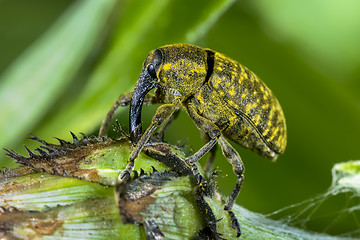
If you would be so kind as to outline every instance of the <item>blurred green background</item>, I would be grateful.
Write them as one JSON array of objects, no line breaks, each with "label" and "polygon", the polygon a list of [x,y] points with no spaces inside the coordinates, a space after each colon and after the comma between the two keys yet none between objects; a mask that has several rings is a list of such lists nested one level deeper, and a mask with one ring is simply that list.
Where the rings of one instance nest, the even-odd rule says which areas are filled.
[{"label": "blurred green background", "polygon": [[[234,145],[241,155],[246,166],[246,178],[238,203],[251,210],[262,213],[269,213],[285,206],[305,200],[325,191],[331,185],[331,168],[334,163],[360,158],[360,80],[360,2],[356,0],[305,0],[301,1],[271,0],[242,1],[220,0],[194,1],[188,0],[102,0],[55,1],[35,0],[30,1],[12,0],[0,0],[0,148],[7,147],[25,154],[23,144],[34,147],[33,143],[25,139],[32,133],[51,142],[54,136],[70,140],[69,131],[96,134],[104,115],[119,95],[132,90],[139,74],[142,62],[149,51],[163,45],[173,43],[190,43],[216,50],[235,59],[256,73],[273,91],[282,105],[287,120],[288,134],[288,146],[284,155],[280,156],[276,163],[271,163],[251,152]],[[178,120],[173,123],[166,134],[166,140],[171,143],[187,143],[195,151],[203,145],[199,132],[185,112],[181,112]],[[225,177],[219,179],[223,192],[229,194],[236,180],[229,165],[219,151],[215,165],[222,169]],[[156,106],[144,107],[143,120],[145,127],[156,110]],[[128,108],[119,110],[117,117],[125,129],[128,123]],[[0,157],[0,166],[13,166],[3,151]]]}]

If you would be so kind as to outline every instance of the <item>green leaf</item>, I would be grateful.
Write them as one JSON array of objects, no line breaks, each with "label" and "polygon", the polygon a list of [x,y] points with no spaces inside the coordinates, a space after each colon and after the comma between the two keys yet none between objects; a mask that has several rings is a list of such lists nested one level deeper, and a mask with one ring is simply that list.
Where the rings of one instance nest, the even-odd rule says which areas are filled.
[{"label": "green leaf", "polygon": [[[188,0],[184,1],[158,0],[128,1],[122,4],[121,9],[117,9],[120,5],[114,0],[105,1],[80,1],[72,6],[58,21],[55,25],[12,65],[2,77],[2,84],[0,88],[0,110],[3,116],[0,120],[0,146],[13,146],[31,132],[44,136],[57,136],[63,138],[67,137],[67,131],[82,132],[90,132],[95,131],[111,105],[121,93],[131,91],[138,76],[142,62],[149,51],[161,45],[177,42],[190,42],[194,43],[199,40],[234,1],[230,0],[198,2]],[[110,23],[109,35],[105,35],[109,43],[98,58],[95,68],[90,68],[84,63],[87,57],[94,54],[94,48],[104,37],[104,27]],[[109,23],[109,18],[114,11],[120,12]],[[88,79],[82,81],[78,74],[85,67],[81,76]],[[83,90],[74,92],[73,86]],[[78,87],[81,82],[82,87]]]},{"label": "green leaf", "polygon": [[[98,128],[101,121],[112,104],[121,93],[127,92],[132,90],[141,68],[141,64],[147,54],[147,52],[161,45],[177,42],[191,41],[193,43],[201,37],[224,11],[228,8],[233,1],[226,0],[222,1],[210,1],[189,5],[183,2],[166,0],[159,0],[147,1],[130,1],[125,7],[123,16],[117,20],[119,23],[118,31],[115,32],[110,46],[105,52],[104,57],[91,75],[85,88],[81,95],[77,98],[75,103],[56,112],[52,119],[39,129],[39,135],[56,135],[63,134],[63,131],[54,131],[59,125],[64,129],[84,131],[93,131]],[[184,18],[180,25],[177,22],[180,17]],[[178,10],[183,8],[183,12]]]},{"label": "green leaf", "polygon": [[116,2],[115,0],[106,0],[104,1],[79,1],[72,5],[54,25],[32,46],[8,68],[6,72],[1,76],[0,95],[0,110],[1,114],[0,123],[0,147],[7,145],[12,145],[20,136],[27,135],[30,130],[44,117],[46,113],[66,90],[74,76],[86,59],[99,38],[110,15]]}]

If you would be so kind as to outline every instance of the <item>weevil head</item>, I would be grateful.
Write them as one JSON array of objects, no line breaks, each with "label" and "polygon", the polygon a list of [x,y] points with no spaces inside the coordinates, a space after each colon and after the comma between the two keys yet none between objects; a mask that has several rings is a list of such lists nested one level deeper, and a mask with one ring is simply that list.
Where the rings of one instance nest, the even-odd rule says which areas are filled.
[{"label": "weevil head", "polygon": [[196,46],[187,44],[174,44],[161,47],[156,51],[160,51],[162,55],[162,62],[157,71],[159,92],[161,92],[163,101],[168,102],[182,101],[195,93],[204,82],[206,78],[207,70],[207,54],[205,50]]},{"label": "weevil head", "polygon": [[185,99],[193,94],[205,82],[207,71],[207,52],[199,47],[187,44],[174,44],[161,47],[150,52],[145,60],[138,80],[134,90],[130,106],[130,135],[132,140],[135,141],[141,136],[141,111],[143,102],[146,94],[153,88],[157,88],[156,94],[163,102],[176,103],[180,103]]}]

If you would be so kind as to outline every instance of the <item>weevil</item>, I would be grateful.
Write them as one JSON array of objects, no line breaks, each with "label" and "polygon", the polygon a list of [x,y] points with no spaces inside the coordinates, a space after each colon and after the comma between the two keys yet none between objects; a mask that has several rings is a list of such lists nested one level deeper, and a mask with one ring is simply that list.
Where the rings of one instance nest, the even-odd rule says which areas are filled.
[{"label": "weevil", "polygon": [[[278,101],[270,89],[251,71],[231,58],[210,49],[205,49],[189,44],[174,44],[161,47],[150,52],[145,60],[134,91],[120,96],[109,111],[101,126],[99,135],[104,136],[115,111],[120,106],[130,105],[129,123],[130,137],[135,147],[129,158],[129,163],[126,169],[119,176],[119,182],[128,180],[134,167],[134,161],[146,143],[160,125],[166,126],[180,109],[184,109],[189,115],[197,127],[204,134],[207,143],[196,152],[184,160],[191,166],[198,185],[206,186],[205,178],[198,173],[195,163],[208,152],[211,152],[207,169],[211,169],[216,143],[220,145],[223,154],[232,166],[238,179],[226,203],[224,208],[233,220],[232,227],[237,230],[239,237],[241,233],[239,224],[231,209],[239,193],[244,177],[244,165],[238,152],[229,144],[228,139],[269,159],[274,160],[285,151],[287,141],[285,117]],[[157,103],[163,104],[157,110],[149,127],[142,134],[141,114],[142,106]],[[148,92],[155,87],[156,89],[154,94]]]}]

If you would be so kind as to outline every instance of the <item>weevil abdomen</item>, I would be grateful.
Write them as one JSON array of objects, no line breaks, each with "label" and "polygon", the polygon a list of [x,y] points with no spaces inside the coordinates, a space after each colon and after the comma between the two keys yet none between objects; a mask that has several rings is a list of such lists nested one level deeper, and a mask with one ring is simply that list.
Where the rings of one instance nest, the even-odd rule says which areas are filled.
[{"label": "weevil abdomen", "polygon": [[244,147],[252,150],[270,159],[275,159],[280,154],[284,152],[286,145],[286,131],[285,118],[281,107],[278,101],[269,88],[253,73],[245,67],[233,60],[219,53],[214,52],[212,73],[208,81],[195,95],[196,102],[202,103],[197,105],[199,109],[199,113],[215,122],[222,130],[224,135]]}]

